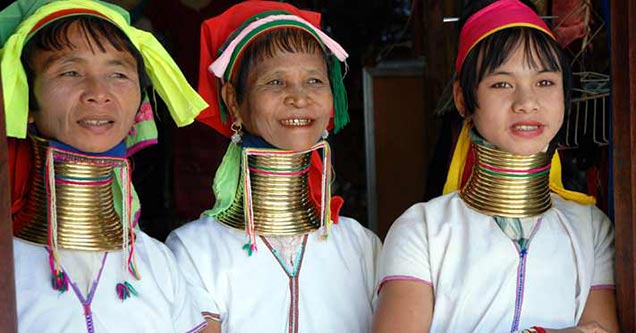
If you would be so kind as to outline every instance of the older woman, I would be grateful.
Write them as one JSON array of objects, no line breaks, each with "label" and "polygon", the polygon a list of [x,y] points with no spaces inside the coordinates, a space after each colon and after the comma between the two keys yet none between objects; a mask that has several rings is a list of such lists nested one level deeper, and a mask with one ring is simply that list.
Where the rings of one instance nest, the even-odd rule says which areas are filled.
[{"label": "older woman", "polygon": [[206,21],[202,28],[202,50],[199,92],[212,105],[198,119],[233,139],[214,180],[215,206],[199,219],[175,231],[167,241],[190,282],[198,289],[202,308],[214,324],[209,326],[210,332],[366,332],[370,329],[371,307],[375,269],[375,258],[380,246],[379,238],[354,220],[337,216],[343,200],[330,195],[331,172],[329,146],[325,140],[332,119],[336,130],[342,128],[348,120],[340,63],[348,56],[342,48],[318,29],[320,14],[300,10],[288,4],[263,1],[250,1],[236,5],[218,17]]},{"label": "older woman", "polygon": [[127,12],[116,6],[100,1],[78,0],[53,1],[47,0],[18,0],[0,13],[1,31],[0,36],[3,95],[9,137],[15,260],[18,326],[20,332],[195,332],[204,326],[204,320],[192,301],[185,280],[166,246],[135,228],[139,212],[139,202],[131,181],[131,168],[127,156],[156,141],[157,134],[150,105],[143,102],[149,83],[159,92],[179,126],[190,122],[207,105],[187,83],[175,63],[152,35],[130,26]]}]

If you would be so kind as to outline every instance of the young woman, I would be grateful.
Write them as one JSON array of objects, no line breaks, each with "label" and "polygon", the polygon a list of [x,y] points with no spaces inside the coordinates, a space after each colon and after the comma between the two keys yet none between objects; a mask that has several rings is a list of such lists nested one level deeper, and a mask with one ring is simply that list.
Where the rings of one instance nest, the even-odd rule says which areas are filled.
[{"label": "young woman", "polygon": [[210,320],[209,332],[337,332],[362,333],[370,330],[372,309],[371,303],[375,282],[375,259],[380,247],[378,238],[354,220],[337,215],[343,200],[330,195],[331,172],[329,146],[325,140],[332,120],[337,131],[347,122],[346,100],[340,64],[348,56],[339,45],[319,30],[320,14],[297,9],[286,3],[263,1],[247,1],[232,7],[220,16],[204,22],[202,29],[202,49],[199,91],[211,106],[199,119],[232,139],[213,184],[217,201],[213,209],[170,235],[167,242],[190,281],[199,292],[201,305]]},{"label": "young woman", "polygon": [[393,225],[386,239],[380,269],[379,298],[373,325],[376,332],[617,332],[613,271],[613,225],[588,196],[564,190],[560,180],[560,168],[555,140],[563,122],[565,109],[568,104],[569,74],[568,64],[554,39],[553,33],[531,8],[518,0],[472,1],[464,16],[456,67],[458,77],[454,85],[454,101],[457,109],[466,121],[453,157],[444,195],[425,203],[418,203],[406,211]]}]

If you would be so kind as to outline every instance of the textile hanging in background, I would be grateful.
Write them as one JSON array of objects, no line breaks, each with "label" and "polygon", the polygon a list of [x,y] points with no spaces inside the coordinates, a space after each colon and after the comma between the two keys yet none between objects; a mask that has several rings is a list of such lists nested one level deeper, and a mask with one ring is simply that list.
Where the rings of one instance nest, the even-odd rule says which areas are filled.
[{"label": "textile hanging in background", "polygon": [[589,32],[590,16],[590,5],[589,0],[552,0],[552,15],[557,17],[553,23],[555,33],[558,41],[561,47],[565,48],[575,41],[585,36]]}]

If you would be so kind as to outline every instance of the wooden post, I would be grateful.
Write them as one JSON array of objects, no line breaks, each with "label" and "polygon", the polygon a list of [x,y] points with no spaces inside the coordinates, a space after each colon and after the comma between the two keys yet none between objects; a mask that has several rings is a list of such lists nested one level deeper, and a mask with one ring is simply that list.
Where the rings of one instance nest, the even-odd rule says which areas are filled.
[{"label": "wooden post", "polygon": [[0,88],[0,333],[12,333],[17,332],[17,321],[14,277],[14,273],[11,213],[11,194],[9,184],[8,155],[8,150],[6,138],[6,131],[3,101],[2,96],[2,91]]},{"label": "wooden post", "polygon": [[616,266],[617,298],[619,309],[619,316],[622,332],[636,332],[635,281],[634,274],[636,267],[634,248],[636,241],[635,225],[636,189],[636,162],[634,158],[636,151],[636,30],[629,28],[636,24],[636,1],[611,0],[611,32],[612,102],[613,146],[614,200],[616,235]]}]

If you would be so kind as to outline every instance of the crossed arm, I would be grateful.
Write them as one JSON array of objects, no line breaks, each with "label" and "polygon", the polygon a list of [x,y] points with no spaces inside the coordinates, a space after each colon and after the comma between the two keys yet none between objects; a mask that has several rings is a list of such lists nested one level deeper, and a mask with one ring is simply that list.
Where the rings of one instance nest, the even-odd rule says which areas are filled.
[{"label": "crossed arm", "polygon": [[[426,284],[416,281],[395,280],[386,282],[380,291],[378,306],[374,316],[373,333],[429,333],[433,316],[434,304],[433,288]],[[562,329],[546,329],[548,333],[619,333],[619,328],[616,313],[616,303],[614,290],[591,290],[581,319],[577,327]]]}]

